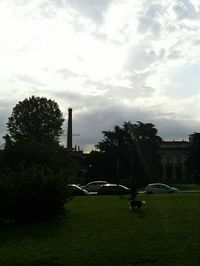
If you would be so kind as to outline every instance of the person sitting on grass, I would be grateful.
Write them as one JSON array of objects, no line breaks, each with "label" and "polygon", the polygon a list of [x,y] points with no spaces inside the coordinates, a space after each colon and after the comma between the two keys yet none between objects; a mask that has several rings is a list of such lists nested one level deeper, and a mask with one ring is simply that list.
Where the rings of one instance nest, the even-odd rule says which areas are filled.
[{"label": "person sitting on grass", "polygon": [[134,178],[131,178],[131,188],[130,186],[131,192],[131,200],[135,201],[137,194],[138,194],[136,182]]},{"label": "person sitting on grass", "polygon": [[136,208],[141,208],[142,206],[142,202],[138,200],[136,200],[136,197],[138,193],[137,188],[136,182],[134,178],[131,178],[131,187],[130,185],[131,193],[131,197],[129,199],[129,205],[131,210],[135,209]]}]

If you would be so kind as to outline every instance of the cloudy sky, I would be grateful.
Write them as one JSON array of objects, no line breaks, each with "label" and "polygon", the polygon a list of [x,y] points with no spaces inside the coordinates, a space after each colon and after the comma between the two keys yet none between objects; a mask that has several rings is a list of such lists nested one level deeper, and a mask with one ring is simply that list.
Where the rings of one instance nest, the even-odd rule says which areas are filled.
[{"label": "cloudy sky", "polygon": [[[134,123],[138,121],[154,123],[160,136],[165,140],[182,139],[188,140],[188,135],[194,132],[200,132],[200,0],[175,0],[171,1],[161,0],[28,0],[0,0],[0,139],[7,132],[6,123],[15,105],[20,101],[33,95],[47,97],[57,102],[66,120],[69,107],[73,108],[73,133],[81,135],[73,137],[73,143],[83,148],[91,144],[95,144],[102,139],[102,131],[112,129],[115,124],[122,125],[123,121],[130,121]],[[66,136],[62,136],[62,143],[66,146]],[[66,121],[64,127],[66,133]]]}]

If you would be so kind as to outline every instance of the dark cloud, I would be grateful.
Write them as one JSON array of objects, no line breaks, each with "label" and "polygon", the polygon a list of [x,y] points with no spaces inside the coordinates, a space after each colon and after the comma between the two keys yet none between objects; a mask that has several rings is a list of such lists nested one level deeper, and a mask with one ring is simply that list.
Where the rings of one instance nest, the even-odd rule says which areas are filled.
[{"label": "dark cloud", "polygon": [[143,72],[139,73],[134,71],[130,74],[125,77],[129,80],[132,87],[135,90],[137,98],[138,97],[148,97],[153,96],[153,95],[156,90],[155,88],[146,85],[147,78],[148,79],[153,73],[154,75],[153,71],[148,71],[150,70]]},{"label": "dark cloud", "polygon": [[189,16],[188,11],[183,5],[175,5],[173,8],[174,11],[176,15],[178,20],[181,20],[188,17]]},{"label": "dark cloud", "polygon": [[129,100],[139,98],[143,98],[150,97],[154,94],[155,90],[155,89],[149,86],[146,86],[144,85],[140,87],[135,83],[136,84],[132,84],[132,87],[114,86],[110,85],[109,88],[109,92],[108,92],[104,95],[108,97],[113,94],[113,98],[119,99],[122,100],[122,99],[127,100],[127,99]]},{"label": "dark cloud", "polygon": [[88,80],[85,82],[85,86],[91,86],[91,85],[95,87],[95,90],[102,91],[104,92],[104,96],[108,99],[116,99],[116,100],[120,99],[120,102],[123,98],[124,100],[128,99],[131,100],[132,98],[136,99],[134,98],[144,97],[144,98],[152,96],[154,94],[155,90],[154,88],[145,85],[145,78],[148,76],[147,73],[142,74],[138,74],[134,73],[135,74],[130,74],[127,78],[127,80],[129,80],[130,85],[128,86],[113,85],[113,84],[108,82],[92,81]]},{"label": "dark cloud", "polygon": [[150,70],[146,71],[140,72],[133,71],[125,76],[127,78],[131,81],[131,82],[136,84],[139,85],[143,84],[146,79],[152,75],[152,71],[148,71]]},{"label": "dark cloud", "polygon": [[162,137],[165,140],[173,140],[188,139],[188,135],[194,132],[195,130],[198,131],[198,126],[200,129],[200,124],[196,126],[196,130],[192,125],[192,120],[190,125],[188,122],[184,121],[169,119],[157,119],[157,114],[156,110],[152,109],[145,109],[139,108],[132,106],[131,108],[124,105],[109,105],[109,106],[105,104],[104,106],[100,106],[96,108],[92,108],[88,113],[88,110],[76,113],[76,109],[73,109],[75,114],[73,121],[73,132],[76,134],[80,134],[80,136],[73,139],[75,145],[76,144],[82,146],[86,143],[90,143],[97,144],[101,140],[103,136],[102,131],[107,130],[112,130],[115,125],[122,125],[124,121],[131,121],[131,123],[135,123],[139,121],[146,123],[152,122],[158,130],[158,135]]},{"label": "dark cloud", "polygon": [[161,25],[158,18],[160,17],[158,16],[162,16],[165,11],[162,5],[153,3],[151,4],[149,4],[146,9],[145,8],[139,20],[138,31],[138,33],[144,34],[145,33],[149,33],[153,34],[153,36],[158,38],[160,36],[161,26]]},{"label": "dark cloud", "polygon": [[182,56],[182,52],[181,51],[176,49],[177,50],[172,51],[174,50],[171,51],[167,57],[169,58],[167,59],[174,59],[175,60],[181,57]]},{"label": "dark cloud", "polygon": [[142,17],[139,22],[138,29],[138,33],[145,34],[143,33],[151,32],[153,35],[158,37],[160,34],[161,26],[159,22],[155,20],[154,20],[151,18],[146,17]]},{"label": "dark cloud", "polygon": [[178,20],[189,19],[193,19],[197,18],[198,15],[196,11],[194,6],[190,0],[179,0],[173,7],[173,9],[175,13]]},{"label": "dark cloud", "polygon": [[83,96],[77,92],[67,91],[67,88],[66,90],[60,91],[49,91],[48,94],[55,98],[59,101],[64,100],[66,102],[66,106],[71,107],[71,106],[75,106],[76,109],[80,109],[81,108],[87,104],[88,98],[85,96]]},{"label": "dark cloud", "polygon": [[[99,33],[98,31],[94,32],[91,34],[97,39],[101,41],[106,41],[108,38],[107,34],[103,33]],[[114,43],[116,44],[114,45],[119,45],[119,43],[113,42]]]},{"label": "dark cloud", "polygon": [[[106,98],[102,96],[83,96],[70,92],[53,92],[48,94],[59,104],[65,98],[66,106],[66,110],[64,110],[65,121],[63,126],[64,134],[61,138],[61,143],[66,146],[67,118],[67,108],[73,108],[73,134],[78,134],[81,136],[73,136],[73,144],[82,147],[86,144],[96,144],[101,141],[103,136],[102,131],[107,130],[112,130],[115,125],[122,125],[124,121],[131,121],[131,123],[135,123],[139,121],[146,123],[152,122],[158,130],[158,135],[166,140],[173,139],[187,139],[189,134],[193,133],[195,131],[199,132],[200,124],[189,121],[191,122],[174,119],[173,120],[174,114],[166,113],[168,114],[159,113],[159,107],[150,107],[152,108],[138,107],[133,105],[128,107],[128,106],[118,101],[114,101],[110,98]],[[2,137],[6,132],[6,123],[8,118],[11,114],[12,109],[16,103],[1,100],[0,119],[0,130]]]},{"label": "dark cloud", "polygon": [[[94,23],[98,24],[103,22],[104,14],[104,13],[112,2],[112,0],[78,0],[43,0],[35,3],[29,15],[34,19],[40,17],[50,18],[54,17],[58,15],[59,10],[64,9],[72,8],[73,9],[77,12],[79,16],[82,16],[93,21]],[[20,7],[26,6],[30,5],[29,1],[23,0],[15,0],[15,4]],[[74,25],[78,28],[79,26],[81,31],[81,24],[75,20],[78,19],[75,13],[74,15],[75,16]]]},{"label": "dark cloud", "polygon": [[[166,95],[179,100],[184,99],[188,99],[186,98],[196,96],[200,94],[200,83],[197,77],[199,76],[199,69],[200,65],[199,64],[195,64],[193,65],[184,65],[178,68],[176,68],[176,70],[172,69],[169,74],[169,79],[170,77],[171,82],[170,86],[166,87],[165,92]],[[182,77],[184,77],[184,82],[182,81]],[[187,108],[185,103],[185,110]]]},{"label": "dark cloud", "polygon": [[125,63],[125,69],[132,70],[143,70],[143,71],[148,68],[153,64],[161,60],[164,56],[164,50],[156,51],[152,49],[145,44],[139,46],[130,48],[128,53],[126,65]]},{"label": "dark cloud", "polygon": [[162,16],[165,11],[162,5],[158,4],[159,3],[155,3],[151,2],[153,3],[149,4],[148,8],[146,9],[145,16],[152,18],[155,18],[160,16],[161,14]]},{"label": "dark cloud", "polygon": [[65,2],[73,8],[80,13],[80,15],[84,16],[91,19],[94,22],[98,24],[103,22],[104,13],[108,8],[112,1],[104,0],[65,0]]},{"label": "dark cloud", "polygon": [[158,131],[160,136],[165,140],[188,140],[189,135],[196,131],[199,132],[200,128],[200,124],[196,123],[193,121],[187,122],[189,121],[182,121],[175,119],[160,119],[156,121]]},{"label": "dark cloud", "polygon": [[[93,106],[89,112],[84,110],[75,115],[73,122],[74,128],[74,132],[78,132],[81,136],[73,139],[77,144],[82,145],[86,143],[90,143],[97,144],[102,138],[102,131],[107,130],[112,130],[116,124],[121,125],[125,121],[127,121],[133,118],[126,106],[118,105],[117,103],[112,105],[108,105],[104,100],[100,106],[96,101],[97,105],[95,109]],[[136,117],[136,113],[133,107],[133,113]]]},{"label": "dark cloud", "polygon": [[65,7],[67,1],[65,0],[51,0],[54,4],[56,7],[61,8]]},{"label": "dark cloud", "polygon": [[84,143],[92,143],[97,144],[98,140],[100,140],[102,133],[100,133],[104,130],[111,129],[114,125],[120,121],[121,122],[123,115],[123,111],[121,106],[107,106],[104,108],[100,108],[94,109],[94,108],[89,112],[80,112],[76,116],[74,122],[74,132],[78,132],[80,135],[80,140],[76,140]]},{"label": "dark cloud", "polygon": [[[74,136],[73,141],[73,145],[78,145],[82,147],[86,144],[96,144],[101,141],[103,136],[102,131],[107,130],[112,130],[115,125],[122,125],[124,121],[130,121],[133,123],[140,121],[146,123],[152,122],[158,130],[158,135],[167,140],[173,140],[188,139],[188,135],[195,131],[199,132],[200,125],[191,120],[189,121],[191,122],[174,119],[175,115],[174,113],[160,113],[160,106],[155,106],[150,108],[134,106],[134,101],[131,107],[116,100],[111,97],[95,96],[82,96],[71,93],[57,93],[55,97],[65,98],[67,103],[69,101],[68,107],[73,108],[73,134],[80,134],[80,136]],[[67,118],[67,104],[65,116],[66,120],[63,127],[65,131],[65,135],[62,138],[62,143],[66,146]]]},{"label": "dark cloud", "polygon": [[200,39],[195,40],[194,43],[193,41],[194,45],[200,46]]},{"label": "dark cloud", "polygon": [[55,5],[53,5],[52,1],[51,3],[48,1],[44,1],[42,2],[38,5],[38,7],[40,11],[40,15],[41,15],[47,18],[55,17],[57,13],[57,9]]}]

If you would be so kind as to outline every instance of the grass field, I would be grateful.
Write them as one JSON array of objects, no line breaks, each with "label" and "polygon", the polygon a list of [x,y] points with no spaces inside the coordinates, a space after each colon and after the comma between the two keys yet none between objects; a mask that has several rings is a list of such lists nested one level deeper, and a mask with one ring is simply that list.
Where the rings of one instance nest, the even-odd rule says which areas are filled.
[{"label": "grass field", "polygon": [[141,211],[130,212],[128,204],[127,197],[111,196],[102,196],[80,197],[75,198],[68,203],[66,216],[61,219],[47,223],[32,225],[21,226],[17,225],[1,225],[0,234],[0,266],[15,265],[23,266],[36,265],[70,265],[142,265],[146,266],[151,265],[189,265],[193,266],[200,265],[200,193],[188,194],[160,195],[140,195],[139,198],[146,201],[146,203]]}]

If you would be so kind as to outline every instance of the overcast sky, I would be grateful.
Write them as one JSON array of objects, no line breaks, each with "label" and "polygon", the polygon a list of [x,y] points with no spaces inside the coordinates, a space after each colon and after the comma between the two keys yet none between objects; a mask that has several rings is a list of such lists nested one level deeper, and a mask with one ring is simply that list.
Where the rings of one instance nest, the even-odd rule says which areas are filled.
[{"label": "overcast sky", "polygon": [[[57,102],[66,120],[64,124],[65,134],[67,130],[67,118],[68,108],[73,108],[73,133],[81,135],[73,137],[73,145],[77,144],[82,148],[90,144],[97,144],[103,137],[101,131],[106,130],[112,130],[114,125],[122,125],[123,121],[130,121],[134,123],[138,121],[154,123],[158,131],[158,135],[167,140],[188,140],[188,135],[194,132],[200,132],[200,0],[175,0],[171,1],[161,0],[28,0],[0,0],[0,138],[7,132],[6,123],[14,107],[17,103],[32,95],[46,97]],[[66,146],[66,136],[62,136],[62,143]]]}]

